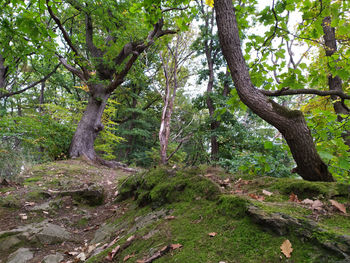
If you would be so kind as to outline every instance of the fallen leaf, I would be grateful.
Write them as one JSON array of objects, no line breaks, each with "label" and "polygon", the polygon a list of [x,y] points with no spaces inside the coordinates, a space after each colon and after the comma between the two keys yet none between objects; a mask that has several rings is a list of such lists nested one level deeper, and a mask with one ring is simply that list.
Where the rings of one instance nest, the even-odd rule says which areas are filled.
[{"label": "fallen leaf", "polygon": [[337,208],[337,209],[345,214],[346,214],[346,206],[345,208],[344,204],[342,204],[334,200],[329,200],[333,206]]},{"label": "fallen leaf", "polygon": [[261,192],[265,195],[269,196],[273,195],[273,193],[266,190],[264,190]]},{"label": "fallen leaf", "polygon": [[312,208],[315,210],[321,210],[323,206],[323,203],[319,200],[315,200],[312,205]]},{"label": "fallen leaf", "polygon": [[176,218],[175,216],[166,216],[165,219],[168,220],[172,220]]},{"label": "fallen leaf", "polygon": [[119,250],[120,249],[120,245],[117,246],[110,252],[108,254],[105,258],[106,260],[111,261],[112,261],[114,257]]},{"label": "fallen leaf", "polygon": [[291,254],[293,250],[291,242],[288,239],[284,241],[280,247],[281,248],[281,252],[288,258],[292,257],[291,256]]},{"label": "fallen leaf", "polygon": [[80,253],[78,252],[73,252],[75,251],[71,252],[66,251],[65,254],[72,256],[76,256]]},{"label": "fallen leaf", "polygon": [[293,193],[291,193],[289,200],[289,201],[293,202],[300,203],[300,201],[297,196],[298,195],[296,195]]},{"label": "fallen leaf", "polygon": [[229,183],[230,181],[230,179],[228,178],[222,181],[225,183]]},{"label": "fallen leaf", "polygon": [[19,215],[22,220],[27,220],[28,218],[28,216],[26,214],[22,213],[20,214]]},{"label": "fallen leaf", "polygon": [[126,255],[123,260],[123,262],[125,262],[129,259],[135,256],[134,254],[130,255]]},{"label": "fallen leaf", "polygon": [[98,244],[95,244],[88,246],[87,253],[89,254],[96,249],[96,246],[97,248],[100,244],[101,243],[96,243]]},{"label": "fallen leaf", "polygon": [[309,205],[313,205],[313,203],[314,201],[307,198],[308,199],[304,199],[304,200],[300,202],[303,204]]},{"label": "fallen leaf", "polygon": [[175,250],[179,248],[183,247],[183,245],[178,243],[179,244],[171,244],[170,246],[172,250]]},{"label": "fallen leaf", "polygon": [[239,189],[237,189],[231,193],[238,194],[243,194],[244,191]]},{"label": "fallen leaf", "polygon": [[86,260],[86,256],[85,253],[82,252],[78,254],[76,258],[82,261],[85,261]]},{"label": "fallen leaf", "polygon": [[216,232],[212,232],[208,234],[210,237],[214,237],[218,234]]},{"label": "fallen leaf", "polygon": [[119,190],[115,191],[114,196],[118,196],[119,195],[119,191],[117,191]]},{"label": "fallen leaf", "polygon": [[35,204],[35,202],[25,202],[24,206],[34,206]]},{"label": "fallen leaf", "polygon": [[250,196],[250,197],[259,201],[264,201],[265,199],[265,197],[264,196],[260,196],[252,193],[248,195]]},{"label": "fallen leaf", "polygon": [[133,236],[130,236],[127,240],[128,242],[132,241],[136,238],[134,234]]}]

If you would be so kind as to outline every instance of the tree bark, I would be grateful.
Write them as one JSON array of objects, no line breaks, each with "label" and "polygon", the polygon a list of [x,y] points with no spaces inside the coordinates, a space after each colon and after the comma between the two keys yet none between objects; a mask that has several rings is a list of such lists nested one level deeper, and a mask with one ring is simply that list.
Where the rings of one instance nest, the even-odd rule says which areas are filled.
[{"label": "tree bark", "polygon": [[224,56],[228,64],[238,94],[243,103],[247,105],[252,111],[279,130],[286,140],[297,166],[295,170],[303,179],[311,181],[334,181],[333,176],[329,173],[327,165],[321,159],[316,150],[310,131],[307,126],[302,112],[289,110],[285,107],[278,104],[264,95],[257,89],[252,84],[249,73],[241,48],[238,27],[232,2],[232,0],[215,0],[214,7],[217,15],[216,17],[220,42]]},{"label": "tree bark", "polygon": [[83,156],[86,158],[94,161],[98,159],[94,148],[94,143],[96,138],[100,131],[102,131],[104,127],[101,120],[103,112],[105,108],[108,99],[110,95],[102,85],[94,84],[89,85],[89,90],[93,91],[90,97],[85,111],[78,125],[70,146],[69,153],[70,157],[74,158],[76,157]]},{"label": "tree bark", "polygon": [[[337,50],[337,45],[335,32],[335,28],[331,27],[331,17],[327,16],[323,20],[322,26],[323,28],[325,44],[325,48],[326,56],[331,57]],[[341,100],[337,95],[332,95],[331,98],[333,102],[333,106],[335,113],[336,111],[337,117],[339,122],[343,121],[343,117],[340,115],[349,115],[350,111],[348,107],[344,104],[344,100]],[[329,90],[334,91],[343,92],[342,85],[342,81],[340,77],[329,74],[328,77],[328,82]],[[350,146],[350,131],[344,131],[342,136],[346,145]]]}]

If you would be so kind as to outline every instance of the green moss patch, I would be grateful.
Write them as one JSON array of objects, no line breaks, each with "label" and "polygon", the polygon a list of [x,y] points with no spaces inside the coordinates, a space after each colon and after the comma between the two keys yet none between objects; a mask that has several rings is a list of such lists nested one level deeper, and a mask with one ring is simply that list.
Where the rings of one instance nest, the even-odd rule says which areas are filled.
[{"label": "green moss patch", "polygon": [[164,168],[158,168],[145,173],[130,177],[121,183],[120,191],[118,199],[119,201],[124,200],[132,196],[133,196],[140,207],[152,203],[154,207],[173,202],[182,201],[198,200],[203,198],[212,200],[216,198],[220,192],[219,187],[206,178],[200,176],[192,169],[175,172],[176,171],[169,171]]}]

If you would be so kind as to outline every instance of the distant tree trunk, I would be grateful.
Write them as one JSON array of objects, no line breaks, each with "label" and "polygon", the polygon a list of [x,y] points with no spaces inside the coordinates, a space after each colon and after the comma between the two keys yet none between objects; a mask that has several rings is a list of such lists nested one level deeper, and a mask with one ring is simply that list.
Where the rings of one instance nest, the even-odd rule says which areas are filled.
[{"label": "distant tree trunk", "polygon": [[96,138],[100,131],[102,131],[104,127],[101,120],[103,112],[105,108],[108,99],[110,95],[102,85],[93,84],[89,86],[89,90],[93,91],[90,97],[84,113],[78,125],[70,146],[69,153],[70,157],[74,158],[75,157],[83,156],[91,160],[96,160],[97,156],[94,147],[94,143]]},{"label": "distant tree trunk", "polygon": [[44,80],[41,84],[40,94],[39,99],[39,105],[38,109],[39,113],[41,113],[43,109],[42,110],[42,106],[44,103],[44,94],[45,86],[45,82]]},{"label": "distant tree trunk", "polygon": [[173,57],[173,66],[170,68],[168,61],[161,54],[160,56],[162,60],[162,65],[166,84],[165,85],[165,93],[163,97],[164,103],[162,112],[160,128],[159,132],[160,152],[160,160],[161,164],[165,165],[168,161],[167,154],[167,150],[169,141],[170,133],[170,125],[176,93],[178,87],[177,84],[177,73],[178,69],[177,60],[177,50],[176,48],[175,53],[171,53]]},{"label": "distant tree trunk", "polygon": [[333,176],[329,173],[327,165],[322,161],[316,150],[310,131],[307,126],[302,112],[290,110],[276,103],[272,100],[268,98],[253,86],[249,73],[241,48],[238,27],[232,2],[232,0],[215,0],[214,5],[217,16],[216,16],[220,42],[224,56],[227,62],[238,94],[243,103],[247,105],[252,111],[279,130],[286,140],[290,148],[292,154],[297,164],[295,170],[303,179],[311,181],[334,181]]},{"label": "distant tree trunk", "polygon": [[212,52],[207,52],[207,58],[209,73],[209,80],[207,86],[207,96],[206,101],[209,112],[210,120],[211,142],[211,160],[213,161],[217,161],[218,159],[219,149],[219,145],[217,139],[217,135],[213,133],[215,133],[220,124],[215,118],[215,108],[214,103],[211,97],[212,93],[213,95],[214,75],[213,62],[210,54],[208,54]]},{"label": "distant tree trunk", "polygon": [[[325,48],[326,56],[332,56],[337,50],[337,45],[335,32],[335,28],[331,27],[331,17],[328,16],[323,19],[323,25],[322,23],[323,28],[325,44]],[[340,115],[349,115],[350,112],[349,108],[345,105],[344,100],[340,99],[337,95],[332,95],[331,98],[333,102],[334,111],[336,112],[339,122],[343,121],[343,117]],[[342,86],[342,81],[340,77],[329,74],[328,77],[328,81],[329,89],[332,90],[343,91]],[[344,133],[342,134],[345,144],[350,147],[350,131],[344,131]]]},{"label": "distant tree trunk", "polygon": [[6,76],[8,71],[8,67],[6,66],[5,65],[5,60],[0,53],[0,96],[2,93],[2,89],[4,89],[6,85]]}]

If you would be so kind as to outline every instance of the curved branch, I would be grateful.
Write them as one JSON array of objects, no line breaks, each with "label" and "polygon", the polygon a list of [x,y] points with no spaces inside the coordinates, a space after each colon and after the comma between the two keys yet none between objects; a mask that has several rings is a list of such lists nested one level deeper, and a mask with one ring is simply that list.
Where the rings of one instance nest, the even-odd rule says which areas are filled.
[{"label": "curved branch", "polygon": [[49,4],[49,0],[46,0],[47,9],[48,9],[50,15],[57,25],[62,33],[65,40],[69,46],[75,54],[76,56],[80,56],[78,51],[76,47],[73,44],[70,38],[68,33],[67,32],[64,28],[61,22],[58,17],[54,14]]},{"label": "curved branch", "polygon": [[343,99],[345,99],[350,100],[350,95],[345,94],[341,91],[335,90],[331,90],[323,91],[315,89],[294,89],[285,88],[276,91],[272,91],[264,90],[259,89],[260,92],[267,96],[275,97],[282,96],[294,95],[309,94],[317,95],[322,96],[327,96],[336,95]]},{"label": "curved branch", "polygon": [[68,63],[62,56],[58,56],[59,58],[59,60],[68,71],[69,71],[80,78],[83,81],[87,81],[87,78],[86,80],[84,73],[79,70],[73,67],[72,65],[68,64]]},{"label": "curved branch", "polygon": [[25,88],[22,89],[17,91],[4,94],[0,94],[0,99],[3,98],[7,98],[14,95],[20,94],[24,92],[29,89],[33,88],[34,87],[40,83],[45,81],[51,77],[57,70],[61,64],[61,62],[60,61],[50,73],[43,78],[31,84]]}]

